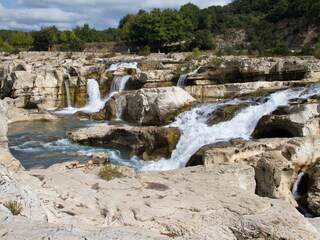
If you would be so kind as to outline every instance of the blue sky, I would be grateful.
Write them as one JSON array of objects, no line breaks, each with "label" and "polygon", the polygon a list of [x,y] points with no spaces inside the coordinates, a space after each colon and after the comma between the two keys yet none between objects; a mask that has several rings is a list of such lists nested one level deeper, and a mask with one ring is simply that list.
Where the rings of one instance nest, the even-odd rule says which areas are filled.
[{"label": "blue sky", "polygon": [[118,0],[114,1],[110,0],[0,0],[0,29],[15,29],[28,31],[31,30],[38,30],[43,26],[49,26],[56,25],[60,30],[71,29],[77,26],[82,26],[85,22],[97,29],[104,29],[110,27],[117,27],[120,19],[128,13],[137,13],[139,9],[149,10],[153,8],[174,8],[179,9],[181,5],[190,2],[202,8],[214,5],[224,5],[232,1],[230,0],[175,0]]}]

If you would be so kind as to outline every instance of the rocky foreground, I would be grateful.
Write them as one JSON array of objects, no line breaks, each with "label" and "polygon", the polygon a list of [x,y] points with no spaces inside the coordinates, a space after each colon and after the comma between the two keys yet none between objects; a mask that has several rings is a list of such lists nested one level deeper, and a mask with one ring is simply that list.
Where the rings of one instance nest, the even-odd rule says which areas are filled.
[{"label": "rocky foreground", "polygon": [[[86,79],[95,77],[103,88],[109,90],[112,76],[128,74],[129,69],[119,69],[111,73],[104,73],[110,63],[98,57],[84,54],[69,56],[62,53],[47,54],[25,53],[19,59],[4,57],[0,73],[1,80],[0,122],[0,239],[179,239],[320,239],[320,218],[306,218],[295,208],[299,205],[290,192],[299,172],[305,172],[310,178],[302,190],[308,193],[303,203],[316,217],[320,207],[320,171],[319,104],[318,97],[303,101],[298,101],[291,106],[280,108],[260,120],[253,134],[256,139],[251,141],[236,139],[224,144],[203,146],[186,164],[191,167],[171,171],[135,173],[127,170],[122,177],[107,181],[100,178],[97,173],[101,167],[71,163],[58,164],[46,169],[23,170],[19,163],[11,154],[8,148],[7,131],[7,122],[21,121],[37,119],[55,120],[46,110],[66,105],[64,81],[69,80],[73,104],[82,105],[85,98]],[[286,58],[253,59],[242,57],[226,57],[204,56],[196,60],[187,60],[187,54],[153,55],[148,57],[130,56],[131,60],[138,61],[141,73],[131,72],[132,80],[128,82],[128,91],[113,96],[101,111],[95,115],[77,114],[95,119],[115,119],[115,103],[120,96],[125,95],[126,105],[123,117],[138,126],[132,127],[96,127],[75,130],[67,134],[72,140],[80,142],[98,142],[104,144],[116,144],[130,148],[132,155],[140,155],[146,160],[170,156],[180,136],[178,129],[161,127],[179,113],[191,107],[196,101],[192,96],[204,99],[226,98],[235,96],[252,97],[285,88],[306,85],[319,82],[320,62],[314,59]],[[186,91],[175,87],[179,74],[193,70],[201,65],[198,73],[187,76]],[[238,110],[221,109],[222,119],[213,121],[225,121]],[[118,56],[109,60],[115,62],[125,60],[129,56]],[[17,215],[13,209],[19,210]]]}]

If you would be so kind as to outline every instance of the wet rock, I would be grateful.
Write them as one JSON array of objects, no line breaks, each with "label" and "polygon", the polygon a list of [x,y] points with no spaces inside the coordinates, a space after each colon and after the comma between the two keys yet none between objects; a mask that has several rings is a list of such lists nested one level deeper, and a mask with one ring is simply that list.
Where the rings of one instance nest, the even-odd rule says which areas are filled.
[{"label": "wet rock", "polygon": [[141,156],[145,160],[156,160],[165,157],[170,157],[172,150],[174,150],[180,137],[180,131],[176,128],[146,127],[124,127],[102,126],[94,126],[94,127],[79,129],[66,133],[71,140],[81,143],[93,143],[111,146],[120,146],[129,148],[132,156],[135,155]]}]

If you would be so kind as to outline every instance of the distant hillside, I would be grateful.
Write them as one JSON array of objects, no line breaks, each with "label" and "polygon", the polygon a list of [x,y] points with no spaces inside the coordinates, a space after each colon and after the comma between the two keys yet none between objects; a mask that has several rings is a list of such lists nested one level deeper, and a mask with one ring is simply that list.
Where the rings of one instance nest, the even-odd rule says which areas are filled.
[{"label": "distant hillside", "polygon": [[41,30],[28,33],[13,31],[0,30],[0,51],[11,51],[26,48],[43,51],[55,49],[58,44],[61,51],[80,51],[87,49],[88,43],[97,49],[110,50],[98,45],[104,42],[116,42],[117,49],[122,49],[123,51],[140,52],[144,54],[151,52],[190,51],[196,48],[203,50],[214,50],[218,53],[225,54],[236,54],[240,52],[251,53],[255,55],[285,55],[294,53],[305,54],[313,54],[320,59],[320,0],[236,0],[225,6],[213,6],[205,9],[201,9],[192,3],[185,4],[178,9],[154,9],[150,11],[141,10],[136,14],[128,14],[121,19],[117,29],[111,28],[99,31],[85,24],[81,27],[77,26],[73,30],[61,31],[54,26],[43,28]]},{"label": "distant hillside", "polygon": [[[120,22],[119,26],[122,40],[132,47],[136,47],[140,49],[154,50],[159,49],[166,50],[189,50],[195,47],[202,49],[212,49],[214,48],[228,50],[244,50],[255,51],[261,54],[270,54],[285,55],[289,53],[293,50],[308,54],[312,53],[319,41],[320,19],[320,0],[236,0],[225,6],[214,6],[201,10],[196,5],[189,3],[180,7],[179,11],[170,9],[161,10],[155,9],[149,12],[141,10],[135,15],[130,14],[124,17]],[[175,42],[181,44],[172,44]]]}]

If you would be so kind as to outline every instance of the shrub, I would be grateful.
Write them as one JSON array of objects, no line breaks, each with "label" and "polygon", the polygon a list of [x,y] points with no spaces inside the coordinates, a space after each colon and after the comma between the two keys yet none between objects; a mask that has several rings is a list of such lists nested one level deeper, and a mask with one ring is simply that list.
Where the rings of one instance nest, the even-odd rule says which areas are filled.
[{"label": "shrub", "polygon": [[317,44],[314,50],[314,57],[318,59],[320,59],[320,43],[318,44]]},{"label": "shrub", "polygon": [[99,171],[98,175],[100,178],[109,181],[107,180],[111,180],[115,178],[119,178],[123,176],[123,174],[115,167],[109,164],[107,164]]},{"label": "shrub", "polygon": [[9,201],[5,203],[4,202],[4,206],[8,208],[11,212],[13,215],[17,215],[21,213],[23,209],[21,205],[21,204],[16,201]]},{"label": "shrub", "polygon": [[86,46],[84,41],[78,38],[74,38],[76,39],[71,40],[69,44],[69,46],[70,50],[75,51],[82,51],[84,50]]},{"label": "shrub", "polygon": [[199,60],[201,54],[201,50],[197,47],[193,49],[191,54],[187,56],[186,60]]},{"label": "shrub", "polygon": [[200,31],[196,32],[195,37],[193,43],[194,46],[200,48],[198,49],[207,50],[213,49],[215,48],[215,44],[214,44],[212,35],[210,31],[206,30],[198,30]]}]

